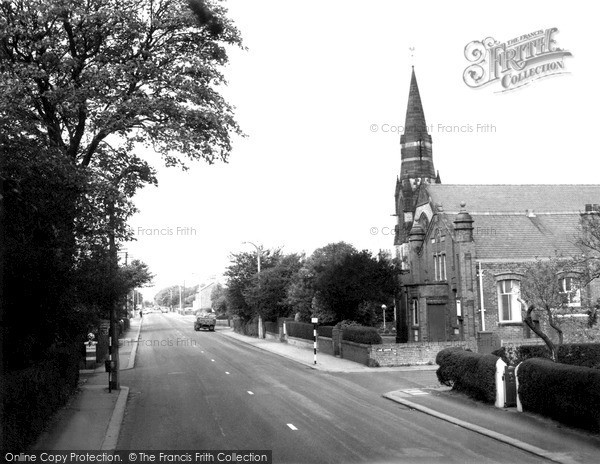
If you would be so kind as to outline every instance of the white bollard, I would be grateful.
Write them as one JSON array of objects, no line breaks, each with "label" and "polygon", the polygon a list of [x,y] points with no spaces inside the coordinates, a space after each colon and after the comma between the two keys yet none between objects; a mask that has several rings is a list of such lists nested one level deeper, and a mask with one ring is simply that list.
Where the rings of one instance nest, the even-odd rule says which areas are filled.
[{"label": "white bollard", "polygon": [[504,408],[505,404],[505,392],[503,376],[506,368],[506,363],[502,359],[498,359],[496,363],[495,383],[496,385],[496,397],[495,406],[499,408]]}]

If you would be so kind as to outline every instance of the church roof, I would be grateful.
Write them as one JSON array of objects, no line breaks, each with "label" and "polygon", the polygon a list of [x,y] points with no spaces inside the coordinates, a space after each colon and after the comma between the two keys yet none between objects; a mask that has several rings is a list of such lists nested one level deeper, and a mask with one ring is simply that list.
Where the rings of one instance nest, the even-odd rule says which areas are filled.
[{"label": "church roof", "polygon": [[505,184],[487,185],[476,185],[431,184],[426,187],[429,196],[434,205],[443,204],[444,211],[458,213],[462,201],[466,202],[466,210],[470,213],[523,213],[530,209],[533,213],[549,212],[584,212],[586,204],[600,204],[600,185],[560,185],[538,184],[510,185]]},{"label": "church roof", "polygon": [[[580,214],[585,211],[586,204],[600,204],[600,185],[546,185],[542,184],[512,185],[467,185],[431,184],[426,186],[426,195],[433,205],[442,204],[445,217],[452,222],[461,209],[460,202],[466,202],[466,209],[473,219],[473,235],[477,259],[502,259],[519,261],[525,259],[544,258],[554,256],[572,256],[582,252],[575,244],[579,231]],[[423,195],[420,203],[426,201]]]},{"label": "church roof", "polygon": [[473,234],[477,259],[503,259],[519,261],[524,259],[545,258],[557,256],[572,256],[580,254],[580,250],[575,244],[578,233],[579,219],[579,213],[568,213],[566,214],[542,214],[531,217],[524,214],[516,215],[484,214],[473,214]]}]

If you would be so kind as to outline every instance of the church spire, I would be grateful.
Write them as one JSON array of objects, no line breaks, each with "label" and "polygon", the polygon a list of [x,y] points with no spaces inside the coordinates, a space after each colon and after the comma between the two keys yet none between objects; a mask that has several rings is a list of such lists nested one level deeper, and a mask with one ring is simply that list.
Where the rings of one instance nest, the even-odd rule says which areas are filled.
[{"label": "church spire", "polygon": [[404,133],[401,137],[401,165],[400,180],[413,179],[417,179],[430,181],[436,179],[436,174],[433,163],[432,152],[432,139],[428,132],[416,77],[413,66],[404,129]]}]

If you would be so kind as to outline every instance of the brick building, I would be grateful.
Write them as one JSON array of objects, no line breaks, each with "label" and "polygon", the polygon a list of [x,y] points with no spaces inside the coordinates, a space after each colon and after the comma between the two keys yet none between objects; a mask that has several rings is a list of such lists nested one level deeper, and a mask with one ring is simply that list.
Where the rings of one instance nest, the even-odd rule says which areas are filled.
[{"label": "brick building", "polygon": [[[428,132],[415,74],[413,69],[410,86],[404,133],[401,137],[401,166],[395,193],[397,223],[395,237],[396,254],[402,270],[399,280],[397,342],[475,341],[486,342],[494,346],[514,340],[535,337],[522,320],[521,309],[512,289],[520,286],[525,263],[556,256],[568,257],[582,254],[575,244],[581,214],[596,214],[600,200],[600,185],[443,185],[433,163],[432,138]],[[571,276],[563,276],[564,292],[572,292],[573,306],[579,304],[582,292],[594,300],[600,296],[599,287],[594,284],[575,290]]]}]

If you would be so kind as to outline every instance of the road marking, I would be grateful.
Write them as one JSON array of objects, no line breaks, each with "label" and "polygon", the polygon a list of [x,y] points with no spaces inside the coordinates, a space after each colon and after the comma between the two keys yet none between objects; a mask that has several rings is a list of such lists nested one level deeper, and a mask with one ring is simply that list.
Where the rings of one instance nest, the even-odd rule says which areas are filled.
[{"label": "road marking", "polygon": [[183,372],[178,371],[176,372],[170,372],[166,375],[184,374],[184,372]]},{"label": "road marking", "polygon": [[215,362],[215,360],[213,359],[211,359],[211,362]]},{"label": "road marking", "polygon": [[247,392],[249,395],[253,395],[255,394],[251,391],[247,391]]},{"label": "road marking", "polygon": [[413,396],[426,395],[430,394],[427,392],[425,392],[419,389],[405,389],[407,390],[402,390],[403,393],[406,393]]},{"label": "road marking", "polygon": [[298,430],[293,424],[289,423],[287,425],[290,429],[296,431],[294,430]]},{"label": "road marking", "polygon": [[230,372],[226,372],[228,371],[224,372],[227,374],[225,375],[230,375]]}]

